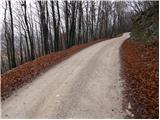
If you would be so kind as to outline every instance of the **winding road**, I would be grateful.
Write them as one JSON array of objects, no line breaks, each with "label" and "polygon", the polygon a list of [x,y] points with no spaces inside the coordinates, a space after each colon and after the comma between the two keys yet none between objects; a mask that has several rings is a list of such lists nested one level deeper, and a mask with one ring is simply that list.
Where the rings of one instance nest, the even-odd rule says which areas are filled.
[{"label": "winding road", "polygon": [[82,50],[76,54],[53,67],[46,72],[37,77],[33,82],[26,85],[18,90],[12,95],[7,99],[1,103],[2,109],[2,118],[124,118],[126,114],[122,108],[122,104],[123,94],[122,96],[123,86],[122,88],[123,81],[120,76],[120,57],[119,50],[120,52],[120,47],[125,40],[129,37],[129,33],[125,33],[120,37],[119,37],[104,41],[93,45],[87,48]]}]

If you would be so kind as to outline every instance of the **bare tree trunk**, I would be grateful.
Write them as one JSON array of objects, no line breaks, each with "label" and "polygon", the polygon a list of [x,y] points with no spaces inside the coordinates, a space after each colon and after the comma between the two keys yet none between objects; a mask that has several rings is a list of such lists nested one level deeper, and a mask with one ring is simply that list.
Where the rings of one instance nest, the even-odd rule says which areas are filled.
[{"label": "bare tree trunk", "polygon": [[24,16],[25,22],[27,29],[29,39],[30,43],[31,53],[31,59],[34,60],[35,58],[34,47],[33,40],[31,36],[29,27],[27,17],[27,13],[26,8],[27,10],[26,6],[26,2],[25,0],[23,5],[25,10],[25,15]]},{"label": "bare tree trunk", "polygon": [[30,54],[31,56],[30,52],[28,40],[26,31],[24,31],[25,33],[25,37],[27,49],[28,56],[28,60],[30,60],[31,57]]},{"label": "bare tree trunk", "polygon": [[69,47],[69,14],[68,5],[68,1],[64,1],[65,3],[65,20],[66,34],[66,39],[67,37],[66,41],[66,45],[68,49]]},{"label": "bare tree trunk", "polygon": [[60,16],[59,5],[58,1],[56,2],[57,8],[58,17],[57,28],[57,42],[59,42],[58,45],[58,50],[61,50],[62,48],[62,41],[60,39]]},{"label": "bare tree trunk", "polygon": [[78,44],[82,44],[81,31],[82,17],[83,13],[82,6],[82,1],[79,1],[78,8],[79,6],[78,10],[79,8],[79,14],[78,27]]},{"label": "bare tree trunk", "polygon": [[89,38],[88,33],[89,35],[89,27],[88,29],[89,25],[89,13],[88,12],[89,2],[87,0],[86,11],[86,42],[88,42]]},{"label": "bare tree trunk", "polygon": [[71,8],[72,12],[71,21],[70,33],[69,38],[71,42],[71,46],[75,45],[75,35],[76,23],[76,19],[75,21],[76,17],[75,19],[76,14],[75,16],[76,10],[76,1],[71,1]]},{"label": "bare tree trunk", "polygon": [[38,51],[38,55],[40,58],[41,54],[40,43],[40,38],[38,32],[37,25],[35,23],[36,34],[36,38],[38,43],[36,44],[38,44],[37,46],[38,48],[37,47]]},{"label": "bare tree trunk", "polygon": [[51,25],[49,13],[48,8],[48,3],[46,6],[47,15],[47,19],[49,27],[49,31],[48,29],[49,34],[48,34],[50,41],[50,51],[53,52],[54,51],[53,42],[52,36]]},{"label": "bare tree trunk", "polygon": [[109,8],[108,10],[109,4],[108,6],[109,2],[110,1],[105,1],[105,14],[106,12],[105,17],[105,38],[109,37],[108,36],[108,14]]},{"label": "bare tree trunk", "polygon": [[12,68],[11,63],[11,56],[10,47],[10,43],[7,33],[8,35],[8,27],[6,19],[7,3],[6,1],[6,4],[4,16],[5,32],[5,37],[7,45],[7,52],[8,62],[8,66],[10,70]]},{"label": "bare tree trunk", "polygon": [[[43,37],[44,39],[43,38],[44,42],[44,46],[45,54],[48,54],[49,52],[48,36],[48,21],[46,20],[45,13],[45,8],[46,4],[42,4],[42,2],[40,1],[38,1],[40,9],[40,14],[42,29],[43,33]],[[45,2],[47,2],[46,0]]]},{"label": "bare tree trunk", "polygon": [[10,42],[11,48],[11,61],[12,59],[11,65],[12,63],[12,68],[16,67],[16,61],[15,54],[14,41],[14,34],[13,21],[12,10],[11,5],[11,1],[8,1],[10,14],[11,20],[11,35],[12,33],[11,40],[11,44]]},{"label": "bare tree trunk", "polygon": [[19,23],[19,30],[20,42],[20,62],[22,65],[23,61],[23,50],[22,43],[23,45],[22,41],[22,38],[21,27]]},{"label": "bare tree trunk", "polygon": [[24,62],[27,62],[28,61],[27,54],[26,46],[23,44],[22,43],[24,54]]},{"label": "bare tree trunk", "polygon": [[57,26],[57,23],[55,15],[55,10],[54,1],[51,1],[52,14],[53,20],[54,36],[54,47],[55,51],[58,51],[59,49],[59,30]]},{"label": "bare tree trunk", "polygon": [[99,34],[101,33],[99,32],[101,28],[100,28],[99,24],[100,26],[99,22],[100,24],[100,19],[101,9],[102,1],[100,1],[98,9],[98,12],[96,26],[96,31],[98,31],[94,34],[96,34],[96,38],[97,36],[99,40],[100,36]]},{"label": "bare tree trunk", "polygon": [[95,38],[94,33],[94,28],[95,14],[95,2],[93,1],[91,1],[91,38],[94,39]]}]

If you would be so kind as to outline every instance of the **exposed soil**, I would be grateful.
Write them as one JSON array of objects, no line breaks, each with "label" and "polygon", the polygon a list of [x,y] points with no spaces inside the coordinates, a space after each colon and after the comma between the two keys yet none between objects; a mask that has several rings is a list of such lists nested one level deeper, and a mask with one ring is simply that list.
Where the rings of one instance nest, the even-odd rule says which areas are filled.
[{"label": "exposed soil", "polygon": [[133,118],[158,118],[159,116],[159,79],[158,75],[159,67],[159,50],[158,41],[148,43],[144,45],[144,43],[134,42],[136,41],[126,40],[122,46],[121,51],[122,71],[123,76],[126,82],[125,88],[126,88],[125,92],[125,96],[127,99],[127,101],[125,101],[126,109],[128,105],[130,102],[132,107],[130,111],[134,114]]}]

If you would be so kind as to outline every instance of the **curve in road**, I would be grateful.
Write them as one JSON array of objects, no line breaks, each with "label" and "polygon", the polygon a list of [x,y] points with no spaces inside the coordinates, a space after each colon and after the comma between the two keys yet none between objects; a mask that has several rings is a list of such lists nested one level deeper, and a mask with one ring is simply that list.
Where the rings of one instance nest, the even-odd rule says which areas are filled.
[{"label": "curve in road", "polygon": [[125,113],[122,109],[122,92],[123,88],[122,85],[122,81],[120,77],[120,62],[119,49],[121,45],[125,39],[129,38],[129,33],[124,33],[123,36],[104,41],[91,46],[79,52],[68,59],[55,66],[35,79],[32,83],[30,83],[16,91],[14,94],[4,101],[2,103],[2,118],[125,118]]}]

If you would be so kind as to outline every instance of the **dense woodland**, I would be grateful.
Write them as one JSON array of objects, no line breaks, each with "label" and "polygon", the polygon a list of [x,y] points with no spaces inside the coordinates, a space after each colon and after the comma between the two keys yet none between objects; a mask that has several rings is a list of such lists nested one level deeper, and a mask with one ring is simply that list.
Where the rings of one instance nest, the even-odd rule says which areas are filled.
[{"label": "dense woodland", "polygon": [[150,8],[155,6],[158,2],[148,1],[121,1],[117,2],[105,1],[34,1],[30,2],[26,1],[4,1],[2,5],[3,13],[3,21],[1,21],[2,26],[0,36],[1,34],[1,74],[24,63],[35,59],[42,56],[65,49],[72,47],[72,46],[87,43],[88,41],[101,39],[104,38],[110,38],[124,32],[131,31],[133,21],[136,16],[142,14],[146,10]]}]

